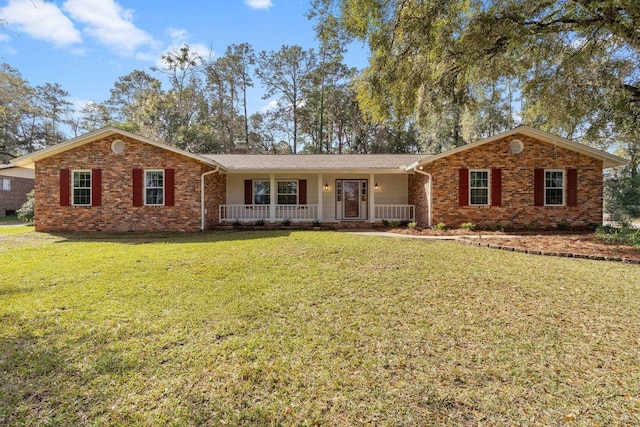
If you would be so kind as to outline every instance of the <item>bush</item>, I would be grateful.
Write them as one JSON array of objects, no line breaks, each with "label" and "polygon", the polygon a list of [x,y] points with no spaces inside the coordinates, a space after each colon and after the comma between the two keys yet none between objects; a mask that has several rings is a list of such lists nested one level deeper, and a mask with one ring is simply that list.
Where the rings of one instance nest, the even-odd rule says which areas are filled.
[{"label": "bush", "polygon": [[562,231],[565,231],[569,229],[569,225],[566,221],[562,221],[557,224],[557,228]]},{"label": "bush", "polygon": [[441,222],[431,227],[434,229],[437,230],[445,230],[447,229],[447,225],[445,223]]},{"label": "bush", "polygon": [[538,223],[534,221],[533,221],[528,224],[527,225],[526,227],[528,231],[534,231],[538,229],[539,227]]},{"label": "bush", "polygon": [[633,246],[640,250],[640,230],[631,229],[626,227],[618,228],[611,226],[601,226],[596,232],[597,238],[606,243],[619,244]]},{"label": "bush", "polygon": [[35,195],[35,191],[31,190],[27,195],[27,200],[22,206],[16,213],[19,220],[30,223],[33,223],[34,219]]},{"label": "bush", "polygon": [[466,222],[466,223],[461,224],[461,228],[466,229],[464,230],[472,231],[474,230],[476,226],[474,223],[470,222]]},{"label": "bush", "polygon": [[291,224],[291,219],[289,218],[287,218],[283,220],[282,223],[283,226],[290,226]]},{"label": "bush", "polygon": [[254,225],[257,226],[264,226],[265,224],[265,223],[264,219],[260,219],[256,221]]},{"label": "bush", "polygon": [[401,224],[400,221],[391,221],[390,224],[391,228],[399,228]]},{"label": "bush", "polygon": [[505,227],[502,223],[498,222],[496,222],[489,227],[491,231],[498,232],[496,231],[504,232],[505,228]]},{"label": "bush", "polygon": [[408,228],[413,229],[417,229],[417,222],[415,221],[413,221],[408,223]]},{"label": "bush", "polygon": [[383,226],[387,228],[389,227],[389,221],[385,219],[383,219],[382,222]]}]

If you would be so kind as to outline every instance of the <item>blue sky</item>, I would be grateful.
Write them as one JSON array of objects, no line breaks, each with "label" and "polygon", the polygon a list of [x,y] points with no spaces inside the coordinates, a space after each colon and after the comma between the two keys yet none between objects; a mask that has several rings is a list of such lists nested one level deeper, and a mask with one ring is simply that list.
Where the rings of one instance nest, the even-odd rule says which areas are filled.
[{"label": "blue sky", "polygon": [[[0,60],[19,70],[32,86],[48,83],[59,83],[70,93],[73,103],[81,105],[90,101],[102,102],[109,97],[109,91],[118,78],[136,69],[145,70],[160,79],[161,75],[152,73],[149,68],[157,64],[162,54],[186,43],[206,57],[211,48],[214,56],[223,53],[228,45],[246,42],[251,44],[256,52],[264,50],[277,50],[283,45],[299,45],[306,49],[317,48],[312,22],[304,16],[310,7],[309,0],[215,0],[187,1],[152,0],[1,0],[0,5],[0,17],[3,21],[0,31]],[[362,43],[353,44],[345,60],[348,65],[360,68],[366,66],[367,53]],[[250,110],[256,111],[269,102],[260,100],[262,89],[257,86],[251,93]]]}]

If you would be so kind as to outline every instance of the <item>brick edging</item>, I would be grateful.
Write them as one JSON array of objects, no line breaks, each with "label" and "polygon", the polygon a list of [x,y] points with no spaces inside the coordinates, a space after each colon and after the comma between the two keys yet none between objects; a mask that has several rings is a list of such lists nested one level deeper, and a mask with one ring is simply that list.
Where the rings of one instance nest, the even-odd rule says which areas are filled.
[{"label": "brick edging", "polygon": [[461,243],[473,246],[490,248],[529,254],[547,256],[551,256],[572,258],[585,259],[603,261],[608,261],[619,262],[629,264],[636,264],[640,265],[640,260],[622,257],[618,257],[595,255],[590,255],[574,253],[545,251],[521,248],[497,244],[480,242],[458,237],[454,240]]}]

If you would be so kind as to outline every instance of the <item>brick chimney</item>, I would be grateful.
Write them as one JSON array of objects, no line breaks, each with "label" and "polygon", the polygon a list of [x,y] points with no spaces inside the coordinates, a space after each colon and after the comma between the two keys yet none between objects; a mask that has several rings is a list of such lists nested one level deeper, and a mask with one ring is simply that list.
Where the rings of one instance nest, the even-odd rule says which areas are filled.
[{"label": "brick chimney", "polygon": [[249,154],[250,151],[247,142],[243,140],[237,140],[234,142],[235,146],[234,144],[233,154]]}]

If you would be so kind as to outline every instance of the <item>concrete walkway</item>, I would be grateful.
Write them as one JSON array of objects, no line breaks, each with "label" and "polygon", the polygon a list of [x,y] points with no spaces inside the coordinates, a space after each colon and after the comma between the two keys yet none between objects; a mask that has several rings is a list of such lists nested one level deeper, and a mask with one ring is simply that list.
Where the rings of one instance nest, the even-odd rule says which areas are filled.
[{"label": "concrete walkway", "polygon": [[[479,235],[419,235],[405,234],[390,232],[379,231],[371,229],[356,230],[343,229],[337,231],[342,233],[358,235],[363,235],[379,237],[411,238],[415,239],[434,240],[448,240],[471,239],[479,239],[483,236]],[[489,236],[493,237],[509,239],[521,237],[517,235],[507,235],[498,234]]]}]

